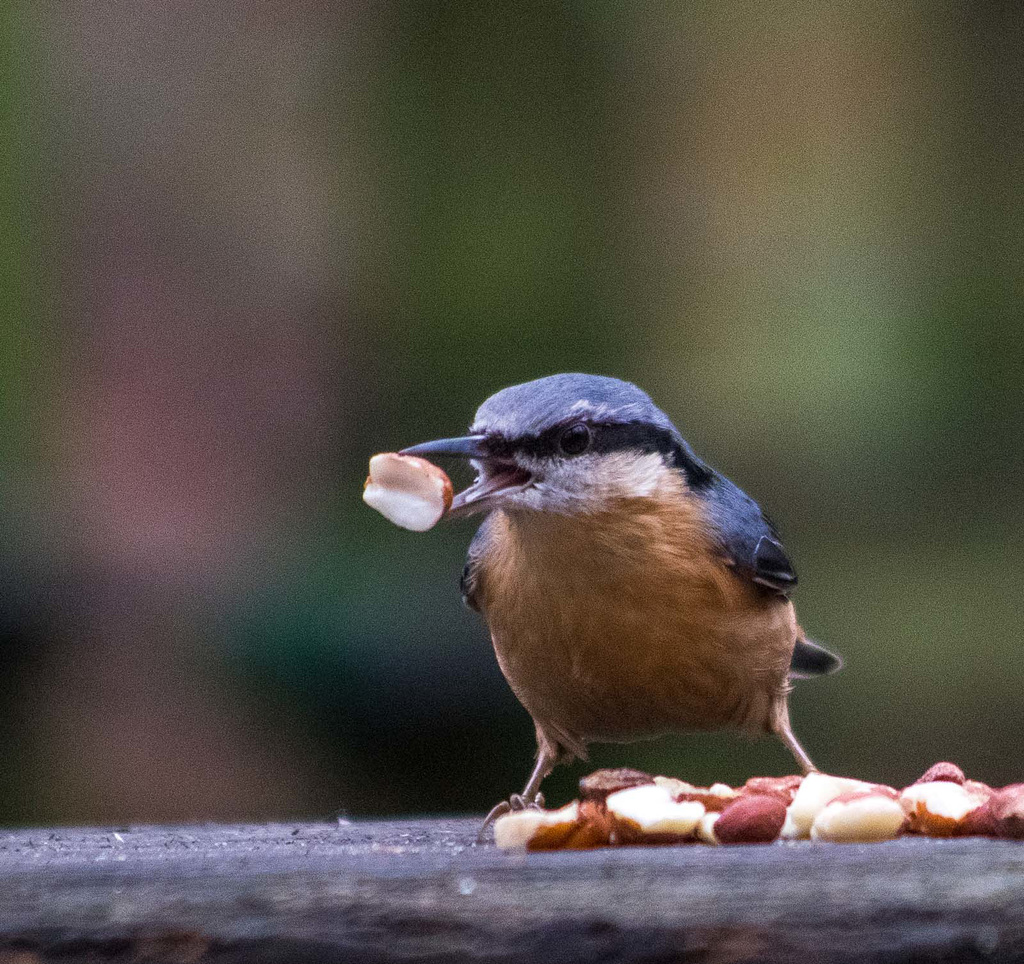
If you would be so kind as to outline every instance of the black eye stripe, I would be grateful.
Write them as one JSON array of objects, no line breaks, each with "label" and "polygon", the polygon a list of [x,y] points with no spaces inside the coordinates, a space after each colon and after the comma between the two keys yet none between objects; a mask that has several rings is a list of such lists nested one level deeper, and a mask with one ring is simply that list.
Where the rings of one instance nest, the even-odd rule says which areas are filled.
[{"label": "black eye stripe", "polygon": [[600,454],[631,450],[647,454],[653,453],[670,454],[677,444],[671,431],[647,423],[613,423],[601,426],[596,432],[592,450]]},{"label": "black eye stripe", "polygon": [[[640,421],[628,422],[586,422],[593,435],[585,453],[598,455],[630,451],[645,454],[658,453],[669,464],[682,472],[691,488],[697,490],[709,487],[716,477],[715,472],[699,459],[676,432],[659,424]],[[486,443],[493,457],[499,459],[512,459],[516,453],[540,460],[565,457],[558,444],[565,430],[581,422],[571,420],[553,426],[543,432],[511,438],[491,434]]]},{"label": "black eye stripe", "polygon": [[[597,454],[605,454],[620,451],[636,451],[644,453],[657,453],[668,457],[672,464],[695,476],[694,481],[700,481],[701,465],[689,454],[676,434],[669,429],[646,422],[626,422],[586,423],[593,433],[588,451]],[[581,422],[567,422],[552,427],[541,433],[511,438],[492,436],[487,443],[494,457],[511,457],[515,452],[537,458],[554,457],[560,453],[559,442],[566,430]]]}]

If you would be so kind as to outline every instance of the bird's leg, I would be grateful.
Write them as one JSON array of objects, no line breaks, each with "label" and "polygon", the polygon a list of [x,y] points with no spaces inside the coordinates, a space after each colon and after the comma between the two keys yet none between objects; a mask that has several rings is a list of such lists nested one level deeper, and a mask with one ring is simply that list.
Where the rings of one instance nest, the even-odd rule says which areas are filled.
[{"label": "bird's leg", "polygon": [[771,728],[793,755],[805,774],[819,771],[814,764],[793,733],[789,718],[787,695],[783,695],[775,703],[773,707]]},{"label": "bird's leg", "polygon": [[521,794],[514,794],[507,800],[499,802],[486,816],[478,834],[478,843],[482,839],[487,828],[499,817],[509,812],[541,808],[545,800],[538,790],[543,780],[550,772],[558,761],[558,753],[550,748],[545,742],[539,746],[536,764],[524,789]]}]

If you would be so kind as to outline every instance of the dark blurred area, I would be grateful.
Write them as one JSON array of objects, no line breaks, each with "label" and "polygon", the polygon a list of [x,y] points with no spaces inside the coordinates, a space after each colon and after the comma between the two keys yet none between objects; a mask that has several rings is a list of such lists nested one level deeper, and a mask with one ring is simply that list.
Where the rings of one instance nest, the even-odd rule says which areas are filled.
[{"label": "dark blurred area", "polygon": [[[70,2],[6,6],[0,55],[0,575],[2,631],[0,821],[6,824],[292,817],[480,810],[523,785],[534,747],[531,723],[499,675],[483,625],[461,607],[456,585],[473,524],[451,524],[421,536],[394,528],[359,501],[369,454],[462,431],[485,396],[508,384],[563,370],[619,375],[646,387],[702,455],[759,499],[779,525],[802,580],[796,599],[803,627],[846,658],[841,675],[797,685],[793,725],[819,767],[900,785],[946,757],[993,784],[1024,779],[1017,739],[1023,723],[1024,376],[1020,308],[1024,287],[1024,18],[1017,4],[806,4],[148,3]],[[705,783],[791,769],[782,746],[724,735],[595,748],[590,765],[635,765]],[[545,784],[549,802],[565,800],[588,765],[576,763]]]}]

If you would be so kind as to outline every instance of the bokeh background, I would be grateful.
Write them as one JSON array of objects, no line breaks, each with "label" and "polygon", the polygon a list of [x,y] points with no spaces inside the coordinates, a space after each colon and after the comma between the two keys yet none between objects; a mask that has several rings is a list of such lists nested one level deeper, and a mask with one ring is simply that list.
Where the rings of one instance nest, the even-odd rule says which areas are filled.
[{"label": "bokeh background", "polygon": [[[522,785],[532,759],[532,726],[501,678],[479,619],[461,608],[456,585],[473,524],[464,521],[419,536],[393,528],[359,501],[368,454],[462,431],[485,396],[513,382],[568,369],[617,375],[644,385],[703,455],[760,500],[779,523],[802,580],[796,600],[804,627],[847,659],[841,675],[797,686],[794,726],[820,767],[900,785],[946,757],[993,784],[1024,779],[1024,608],[1024,361],[1021,350],[1024,106],[1022,14],[1017,3],[854,4],[350,2],[68,2],[4,5],[0,57],[0,657],[0,821],[6,824],[218,819],[480,811]],[[789,771],[792,761],[778,744],[717,735],[594,749],[593,764],[640,766],[702,782]],[[549,780],[549,802],[571,797],[580,764]]]}]

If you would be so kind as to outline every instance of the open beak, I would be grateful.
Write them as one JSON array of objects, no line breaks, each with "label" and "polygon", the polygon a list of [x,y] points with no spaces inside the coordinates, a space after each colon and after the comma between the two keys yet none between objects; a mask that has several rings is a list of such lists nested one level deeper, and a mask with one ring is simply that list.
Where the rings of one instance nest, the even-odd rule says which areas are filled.
[{"label": "open beak", "polygon": [[485,435],[473,435],[463,437],[444,439],[419,444],[399,451],[401,455],[428,457],[445,456],[469,459],[478,473],[475,482],[455,496],[448,515],[466,515],[490,510],[505,496],[523,491],[534,481],[530,473],[510,460],[499,458],[490,453]]}]

